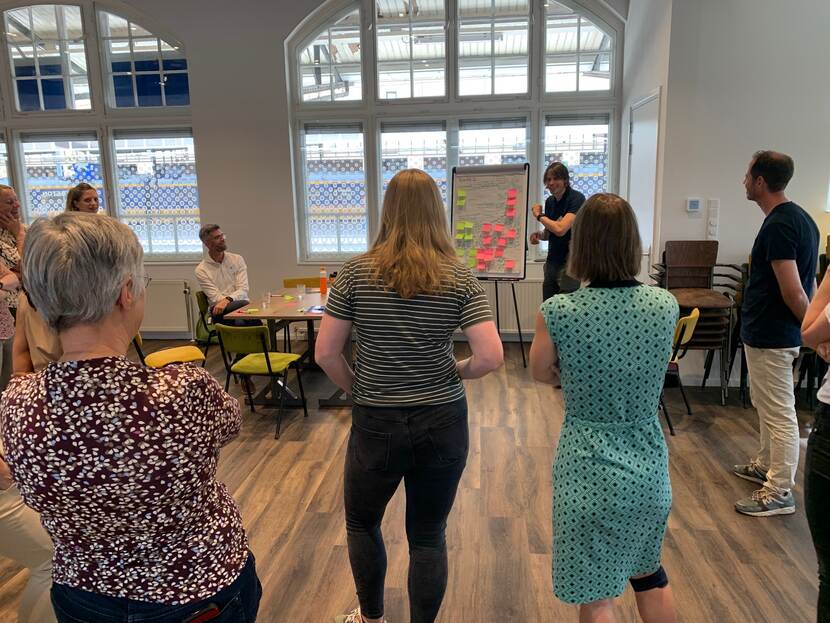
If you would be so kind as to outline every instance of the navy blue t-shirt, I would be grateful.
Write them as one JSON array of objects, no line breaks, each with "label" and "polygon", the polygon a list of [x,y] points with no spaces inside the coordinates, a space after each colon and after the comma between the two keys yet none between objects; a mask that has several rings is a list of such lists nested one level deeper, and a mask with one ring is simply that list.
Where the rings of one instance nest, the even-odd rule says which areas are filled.
[{"label": "navy blue t-shirt", "polygon": [[771,264],[775,260],[795,260],[802,285],[807,295],[811,296],[816,272],[819,232],[815,222],[803,209],[793,202],[787,202],[778,205],[767,215],[757,235],[752,249],[749,279],[744,294],[741,337],[745,344],[758,348],[790,348],[801,346],[800,322],[786,305]]},{"label": "navy blue t-shirt", "polygon": [[[569,186],[558,202],[552,194],[546,199],[544,210],[544,215],[552,220],[557,220],[568,213],[576,214],[579,209],[585,201],[584,195]],[[548,251],[547,262],[558,265],[564,265],[567,260],[572,231],[570,230],[563,236],[559,237],[549,231]]]}]

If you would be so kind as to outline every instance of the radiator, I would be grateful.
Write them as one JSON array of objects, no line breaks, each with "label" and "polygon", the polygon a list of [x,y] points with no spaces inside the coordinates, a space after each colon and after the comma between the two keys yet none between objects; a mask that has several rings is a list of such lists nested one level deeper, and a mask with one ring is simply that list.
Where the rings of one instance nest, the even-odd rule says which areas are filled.
[{"label": "radiator", "polygon": [[189,284],[183,280],[153,280],[147,288],[144,319],[141,328],[142,336],[152,338],[178,338],[188,339],[192,337],[194,328],[193,314]]},{"label": "radiator", "polygon": [[[519,317],[523,339],[528,342],[532,339],[535,326],[535,317],[542,302],[542,280],[526,280],[515,283],[516,301],[518,305]],[[499,317],[502,337],[505,339],[518,341],[518,327],[510,282],[499,282],[498,286],[499,304]],[[495,318],[496,311],[495,300],[495,282],[483,282]]]}]

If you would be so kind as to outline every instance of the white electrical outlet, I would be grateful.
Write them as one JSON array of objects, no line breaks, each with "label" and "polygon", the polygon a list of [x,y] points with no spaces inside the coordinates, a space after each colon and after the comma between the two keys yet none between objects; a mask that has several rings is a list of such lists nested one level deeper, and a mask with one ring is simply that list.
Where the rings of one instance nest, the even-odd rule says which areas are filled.
[{"label": "white electrical outlet", "polygon": [[710,240],[718,240],[720,200],[716,198],[710,198],[707,202],[707,228],[706,237]]}]

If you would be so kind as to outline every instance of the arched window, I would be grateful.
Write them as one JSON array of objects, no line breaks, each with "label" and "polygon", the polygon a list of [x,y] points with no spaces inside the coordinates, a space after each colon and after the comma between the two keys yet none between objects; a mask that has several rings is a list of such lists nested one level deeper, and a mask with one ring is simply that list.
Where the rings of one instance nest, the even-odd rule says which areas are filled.
[{"label": "arched window", "polygon": [[472,0],[328,0],[288,40],[299,262],[338,261],[365,250],[376,230],[384,189],[395,172],[412,166],[425,170],[435,179],[445,199],[453,166],[529,161],[535,179],[530,199],[540,202],[547,196],[540,177],[551,159],[563,160],[571,169],[573,185],[587,195],[617,187],[612,150],[617,143],[614,119],[619,101],[617,41],[621,41],[622,24],[596,1]]},{"label": "arched window", "polygon": [[[3,141],[0,147],[0,183],[11,183],[18,191],[26,222],[64,210],[67,190],[81,181],[98,188],[102,210],[128,224],[139,237],[149,261],[200,257],[199,208],[192,133],[190,128],[188,68],[186,55],[181,45],[170,37],[153,34],[138,16],[85,0],[77,3],[22,6],[3,11],[5,45],[0,50],[0,64],[10,69],[0,71],[3,104],[0,119]],[[143,113],[142,108],[154,108],[152,120]]]}]

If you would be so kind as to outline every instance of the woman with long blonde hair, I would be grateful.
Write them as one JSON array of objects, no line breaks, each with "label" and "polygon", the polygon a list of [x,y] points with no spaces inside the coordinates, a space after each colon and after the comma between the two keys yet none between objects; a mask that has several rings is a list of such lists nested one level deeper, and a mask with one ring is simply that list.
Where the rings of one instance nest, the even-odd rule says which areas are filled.
[{"label": "woman with long blonde hair", "polygon": [[[370,251],[345,263],[330,293],[316,345],[315,359],[333,381],[353,397],[352,425],[345,465],[344,488],[348,550],[360,608],[335,620],[347,623],[380,623],[383,619],[383,593],[387,559],[380,527],[386,506],[403,479],[406,490],[406,525],[410,556],[408,585],[411,623],[431,623],[437,616],[446,589],[448,569],[445,527],[465,465],[469,443],[466,397],[461,379],[481,377],[501,366],[504,355],[483,288],[470,271],[459,263],[451,243],[444,206],[434,180],[421,170],[401,170],[389,183],[384,199],[380,230]],[[459,326],[467,338],[473,355],[457,362],[453,354],[452,334]],[[354,370],[342,354],[354,326],[356,330],[358,352]]]}]

